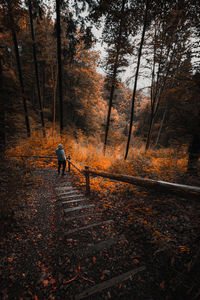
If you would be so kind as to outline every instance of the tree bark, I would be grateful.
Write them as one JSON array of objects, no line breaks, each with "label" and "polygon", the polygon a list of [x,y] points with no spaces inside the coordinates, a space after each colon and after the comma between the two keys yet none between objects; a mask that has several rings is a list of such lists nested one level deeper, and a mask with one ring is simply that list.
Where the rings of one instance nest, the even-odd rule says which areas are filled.
[{"label": "tree bark", "polygon": [[60,16],[60,0],[56,0],[56,14],[57,18],[56,22],[57,36],[57,52],[58,68],[59,94],[60,113],[60,132],[62,135],[63,127],[63,98],[62,79],[62,68],[61,49],[61,35]]},{"label": "tree bark", "polygon": [[1,96],[0,107],[0,156],[3,157],[5,153],[6,136],[5,135],[5,112],[4,91],[5,93],[3,86],[4,82],[2,81],[4,80],[3,75],[3,71],[1,57],[0,58],[0,92]]},{"label": "tree bark", "polygon": [[45,128],[43,112],[41,97],[40,89],[39,78],[38,70],[37,55],[36,50],[35,37],[33,21],[32,8],[32,4],[31,0],[28,1],[29,11],[30,20],[31,30],[32,43],[33,53],[34,63],[35,71],[36,81],[38,97],[40,111],[41,121],[43,133],[44,138],[46,136],[45,132]]},{"label": "tree bark", "polygon": [[[116,56],[113,73],[112,80],[111,90],[110,91],[109,104],[107,118],[105,133],[104,148],[104,155],[105,155],[107,143],[108,134],[109,130],[110,122],[110,118],[112,106],[113,99],[115,88],[115,84],[117,72],[118,61],[119,57],[119,53],[121,46],[122,25],[122,19],[120,22],[119,33],[119,37],[118,35],[119,41],[119,42]],[[127,1],[125,0],[122,1],[121,15],[123,15],[125,3]]]},{"label": "tree bark", "polygon": [[55,127],[56,111],[56,93],[57,87],[58,71],[56,66],[55,80],[53,92],[53,135],[54,137]]},{"label": "tree bark", "polygon": [[45,94],[46,90],[45,88],[46,80],[46,76],[45,67],[45,63],[44,61],[43,68],[43,73],[42,71],[43,75],[43,81],[42,79],[43,85],[42,100],[42,107],[44,110],[45,107],[45,103],[46,105],[45,101],[46,93]]},{"label": "tree bark", "polygon": [[[115,84],[113,83],[111,87],[109,102],[109,104],[107,118],[105,133],[104,150],[104,155],[105,155],[107,143],[108,134],[110,123],[110,118],[112,106],[114,92],[115,88]],[[116,78],[117,67],[115,66],[114,74],[113,78],[114,82]]]},{"label": "tree bark", "polygon": [[150,118],[150,122],[147,136],[147,140],[145,150],[146,151],[149,149],[151,136],[153,126],[154,120],[154,118],[152,114],[151,114]]},{"label": "tree bark", "polygon": [[135,78],[134,86],[132,100],[131,115],[129,129],[128,139],[126,148],[125,159],[126,160],[128,155],[130,142],[131,138],[132,129],[134,113],[135,99],[137,86],[138,74],[139,74],[140,62],[142,54],[142,50],[144,42],[145,33],[146,31],[147,21],[147,17],[149,0],[146,0],[146,6],[144,20],[143,28],[142,33],[140,45],[138,54],[138,58],[136,71]]},{"label": "tree bark", "polygon": [[167,111],[167,102],[165,108],[163,115],[160,127],[159,128],[158,134],[156,139],[155,146],[156,147],[159,141],[161,133],[164,123]]},{"label": "tree bark", "polygon": [[198,176],[198,172],[199,170],[198,165],[198,161],[200,157],[200,134],[199,132],[195,132],[193,136],[188,150],[189,154],[188,161],[187,173],[192,176]]},{"label": "tree bark", "polygon": [[18,74],[20,85],[23,102],[24,111],[25,117],[25,121],[27,133],[27,135],[29,138],[31,134],[28,113],[26,100],[24,92],[24,84],[23,77],[22,73],[21,64],[19,53],[17,37],[16,35],[14,22],[12,12],[12,8],[10,4],[10,1],[7,1],[8,7],[8,12],[10,20],[11,29],[13,41],[15,52],[16,59],[17,65]]}]

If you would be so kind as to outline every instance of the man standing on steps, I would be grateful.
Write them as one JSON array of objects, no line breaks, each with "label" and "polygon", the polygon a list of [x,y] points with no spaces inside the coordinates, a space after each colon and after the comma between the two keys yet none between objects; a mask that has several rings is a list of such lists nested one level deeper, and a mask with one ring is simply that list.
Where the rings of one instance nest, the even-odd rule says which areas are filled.
[{"label": "man standing on steps", "polygon": [[64,176],[64,173],[66,165],[66,158],[64,150],[62,144],[59,144],[57,150],[56,148],[56,153],[58,160],[58,176],[60,173],[61,165],[63,166],[62,171],[62,176]]}]

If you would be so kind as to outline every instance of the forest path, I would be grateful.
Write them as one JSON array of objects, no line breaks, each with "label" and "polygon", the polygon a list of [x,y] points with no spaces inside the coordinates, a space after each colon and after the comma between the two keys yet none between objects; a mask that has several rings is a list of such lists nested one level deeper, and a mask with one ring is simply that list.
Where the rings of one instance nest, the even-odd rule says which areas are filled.
[{"label": "forest path", "polygon": [[68,173],[63,177],[58,177],[55,169],[44,168],[27,174],[28,181],[25,187],[27,197],[20,203],[25,203],[20,210],[16,208],[15,221],[8,232],[4,233],[0,242],[1,254],[1,290],[0,295],[2,299],[53,299],[91,299],[184,299],[184,295],[188,290],[188,283],[192,286],[192,293],[198,294],[199,282],[192,284],[200,277],[197,271],[193,272],[192,265],[196,259],[199,248],[199,229],[200,203],[165,194],[153,193],[147,193],[140,189],[134,192],[117,195],[108,208],[107,201],[111,195],[104,199],[99,199],[94,193],[88,198],[75,185],[73,175]]},{"label": "forest path", "polygon": [[130,246],[125,236],[116,230],[115,217],[110,218],[101,204],[95,199],[87,198],[72,184],[72,175],[68,174],[63,177],[58,177],[55,170],[49,169],[44,169],[30,173],[31,179],[27,193],[26,206],[18,214],[18,222],[10,233],[1,241],[2,257],[1,265],[3,270],[1,274],[2,279],[1,290],[1,299],[111,299],[134,299],[135,296],[139,297],[141,287],[137,286],[143,281],[135,280],[135,276],[139,276],[146,268],[137,259],[137,253]]},{"label": "forest path", "polygon": [[[133,276],[145,270],[144,265],[136,266],[131,255],[130,246],[124,234],[117,232],[114,219],[107,215],[102,205],[97,199],[92,198],[86,198],[84,194],[78,191],[76,187],[70,182],[70,174],[63,182],[58,182],[53,186],[59,213],[62,212],[61,223],[62,232],[60,232],[60,241],[66,245],[65,250],[60,253],[59,257],[62,270],[69,270],[66,275],[63,283],[68,287],[67,292],[67,299],[123,299],[139,296],[138,291],[133,296],[132,285]],[[135,262],[139,262],[135,253]],[[124,289],[121,287],[125,281]]]}]

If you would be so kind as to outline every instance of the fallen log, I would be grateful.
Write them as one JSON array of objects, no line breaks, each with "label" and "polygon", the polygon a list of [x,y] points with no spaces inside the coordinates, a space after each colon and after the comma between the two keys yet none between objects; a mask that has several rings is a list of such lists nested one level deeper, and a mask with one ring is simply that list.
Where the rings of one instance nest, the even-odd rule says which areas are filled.
[{"label": "fallen log", "polygon": [[162,181],[143,178],[125,175],[119,174],[115,174],[104,172],[95,171],[90,169],[89,171],[88,171],[90,175],[94,176],[98,176],[115,180],[122,182],[128,183],[148,188],[156,189],[160,191],[163,191],[175,193],[182,196],[186,197],[190,196],[191,197],[198,198],[200,201],[200,187],[195,186],[191,186],[180,184],[173,183]]}]

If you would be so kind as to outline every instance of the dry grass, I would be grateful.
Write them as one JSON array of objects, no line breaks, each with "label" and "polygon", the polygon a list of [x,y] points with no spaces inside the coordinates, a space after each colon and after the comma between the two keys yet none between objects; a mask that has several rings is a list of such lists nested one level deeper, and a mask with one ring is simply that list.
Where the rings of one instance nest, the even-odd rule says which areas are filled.
[{"label": "dry grass", "polygon": [[[66,154],[71,156],[72,160],[79,168],[84,169],[84,166],[87,165],[94,169],[130,175],[163,180],[174,182],[180,181],[180,179],[185,173],[187,165],[187,157],[186,152],[178,152],[173,149],[168,149],[152,150],[146,153],[144,151],[144,147],[140,142],[140,148],[138,147],[131,149],[128,160],[124,162],[124,144],[114,149],[109,146],[105,157],[102,152],[103,147],[102,143],[93,137],[87,138],[83,135],[81,131],[77,133],[77,139],[73,138],[71,134],[63,134],[61,138],[60,133],[55,133],[53,137],[51,130],[47,134],[46,138],[43,138],[42,133],[34,133],[31,138],[22,141],[15,147],[7,151],[7,155],[23,155],[54,156],[58,144],[62,142]],[[103,186],[105,190],[114,191],[119,184],[100,178],[94,178],[91,182],[91,187],[98,192]],[[40,167],[56,167],[57,163],[56,160],[37,159],[39,160],[27,160],[29,165]],[[77,173],[79,185],[84,185],[84,177],[82,178]],[[128,187],[124,183],[119,187]]]}]

